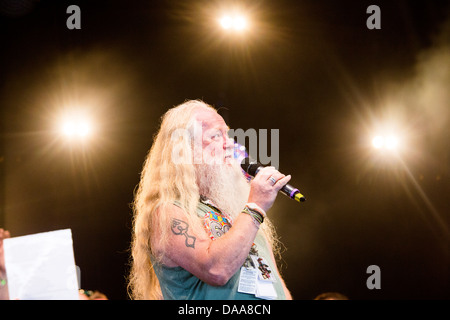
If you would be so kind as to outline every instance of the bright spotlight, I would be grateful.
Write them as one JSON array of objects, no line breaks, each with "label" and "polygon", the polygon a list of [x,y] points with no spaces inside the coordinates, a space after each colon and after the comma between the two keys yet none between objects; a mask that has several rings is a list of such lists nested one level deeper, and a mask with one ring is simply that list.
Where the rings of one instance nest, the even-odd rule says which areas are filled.
[{"label": "bright spotlight", "polygon": [[372,146],[373,144],[374,148],[378,149],[382,148],[384,144],[384,140],[382,136],[375,136],[372,141]]},{"label": "bright spotlight", "polygon": [[70,136],[74,135],[76,130],[73,123],[71,122],[64,122],[62,126],[62,133],[66,136]]},{"label": "bright spotlight", "polygon": [[219,21],[223,29],[228,30],[242,31],[247,28],[248,24],[247,20],[244,16],[240,15],[226,15],[228,16],[223,16]]},{"label": "bright spotlight", "polygon": [[68,138],[86,138],[90,136],[92,132],[92,128],[90,123],[88,119],[81,117],[73,117],[65,119],[62,123],[61,128],[62,134]]},{"label": "bright spotlight", "polygon": [[392,150],[397,148],[398,144],[398,139],[394,136],[391,135],[391,136],[386,137],[385,142],[385,144],[386,148]]},{"label": "bright spotlight", "polygon": [[389,150],[393,150],[397,149],[399,142],[398,138],[396,136],[392,135],[385,136],[377,135],[372,140],[372,144],[375,149],[382,149],[384,148]]},{"label": "bright spotlight", "polygon": [[234,22],[234,28],[237,30],[242,30],[246,28],[247,24],[247,22],[245,18],[241,16],[237,16],[239,17],[235,17]]},{"label": "bright spotlight", "polygon": [[220,19],[220,23],[223,28],[227,30],[231,28],[233,24],[233,22],[232,18],[228,16],[224,16],[224,17]]}]

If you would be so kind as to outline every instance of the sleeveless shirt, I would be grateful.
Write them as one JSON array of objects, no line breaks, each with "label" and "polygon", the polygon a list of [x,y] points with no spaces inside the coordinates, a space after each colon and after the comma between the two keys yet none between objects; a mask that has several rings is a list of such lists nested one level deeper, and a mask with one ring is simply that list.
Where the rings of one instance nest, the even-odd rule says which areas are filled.
[{"label": "sleeveless shirt", "polygon": [[[186,270],[181,267],[168,267],[152,259],[154,271],[159,281],[162,293],[165,300],[261,300],[253,294],[242,293],[238,291],[241,268],[236,272],[224,286],[213,286],[204,282]],[[205,222],[205,227],[209,227],[212,229],[210,235],[217,237],[226,232],[227,228],[231,227],[230,221],[215,207],[199,202],[197,209],[198,216],[205,219],[205,221],[210,221],[208,226]],[[263,235],[258,232],[255,238],[254,243],[258,251],[258,255],[265,259],[272,271],[275,270],[275,263],[271,258],[270,249],[267,244]],[[282,284],[277,274],[275,274],[275,280],[273,284],[277,294],[277,298],[282,300],[286,299]]]}]

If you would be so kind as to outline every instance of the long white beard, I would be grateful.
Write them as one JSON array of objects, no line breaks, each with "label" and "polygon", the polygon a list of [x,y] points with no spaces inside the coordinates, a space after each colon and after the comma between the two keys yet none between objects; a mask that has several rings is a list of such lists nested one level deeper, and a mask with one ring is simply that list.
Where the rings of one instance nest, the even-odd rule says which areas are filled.
[{"label": "long white beard", "polygon": [[242,172],[239,164],[233,162],[232,166],[223,164],[202,164],[196,165],[197,183],[199,187],[199,191],[201,195],[206,197],[212,201],[219,209],[233,219],[241,212],[248,200],[250,189],[250,185]]}]

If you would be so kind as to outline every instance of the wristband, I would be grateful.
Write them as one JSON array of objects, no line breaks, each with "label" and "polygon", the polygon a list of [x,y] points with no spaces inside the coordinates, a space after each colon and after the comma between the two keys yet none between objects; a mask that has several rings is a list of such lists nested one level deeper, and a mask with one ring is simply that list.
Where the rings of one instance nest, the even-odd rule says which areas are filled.
[{"label": "wristband", "polygon": [[267,215],[265,211],[259,206],[255,203],[247,203],[246,206],[251,209],[255,211],[256,211],[261,214],[264,219]]},{"label": "wristband", "polygon": [[264,218],[259,212],[249,208],[247,205],[242,211],[242,212],[247,214],[251,216],[256,226],[259,227],[262,222],[263,224]]}]

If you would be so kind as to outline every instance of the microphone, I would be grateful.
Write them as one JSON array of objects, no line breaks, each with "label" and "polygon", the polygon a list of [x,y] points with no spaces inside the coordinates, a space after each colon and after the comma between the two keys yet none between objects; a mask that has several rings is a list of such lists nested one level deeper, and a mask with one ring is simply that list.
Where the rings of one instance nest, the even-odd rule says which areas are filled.
[{"label": "microphone", "polygon": [[[262,169],[264,166],[260,163],[256,161],[250,161],[248,157],[241,162],[241,168],[247,173],[252,176],[256,176],[260,169]],[[280,189],[280,192],[292,199],[298,201],[298,202],[302,202],[306,201],[306,198],[300,193],[298,189],[288,184],[287,184],[281,188],[283,189]]]}]

